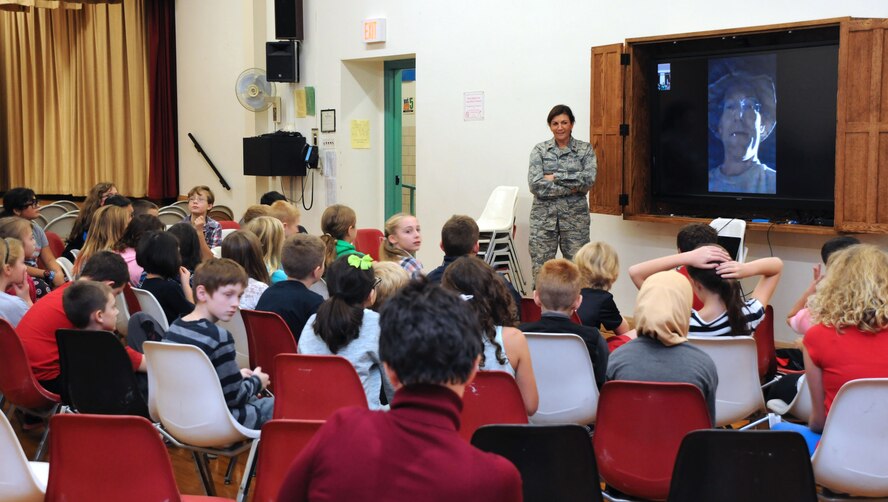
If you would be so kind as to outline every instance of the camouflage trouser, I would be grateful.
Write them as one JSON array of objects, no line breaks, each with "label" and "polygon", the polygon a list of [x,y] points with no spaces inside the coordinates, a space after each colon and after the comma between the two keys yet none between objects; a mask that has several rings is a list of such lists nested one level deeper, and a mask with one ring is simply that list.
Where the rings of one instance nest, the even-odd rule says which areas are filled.
[{"label": "camouflage trouser", "polygon": [[549,260],[555,258],[559,245],[563,257],[570,260],[582,246],[590,241],[590,214],[586,211],[576,217],[566,218],[556,220],[554,228],[546,229],[552,225],[539,224],[531,219],[529,241],[529,250],[531,255],[533,276],[532,283],[535,287],[537,274],[544,263]]}]

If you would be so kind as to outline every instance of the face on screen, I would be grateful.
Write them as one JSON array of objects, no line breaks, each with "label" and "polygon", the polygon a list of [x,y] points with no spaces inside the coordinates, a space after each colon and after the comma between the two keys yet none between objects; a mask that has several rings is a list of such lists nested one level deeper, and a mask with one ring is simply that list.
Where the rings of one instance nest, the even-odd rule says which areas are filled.
[{"label": "face on screen", "polygon": [[718,128],[720,138],[723,144],[726,160],[752,160],[756,159],[763,129],[761,114],[761,104],[754,94],[741,88],[733,88],[726,92]]}]

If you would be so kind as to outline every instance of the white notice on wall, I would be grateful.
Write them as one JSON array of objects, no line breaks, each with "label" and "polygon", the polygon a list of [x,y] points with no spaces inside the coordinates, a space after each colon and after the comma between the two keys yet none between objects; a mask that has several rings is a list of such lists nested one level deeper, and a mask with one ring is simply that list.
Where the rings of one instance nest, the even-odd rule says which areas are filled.
[{"label": "white notice on wall", "polygon": [[331,178],[335,178],[337,176],[336,153],[335,149],[324,150],[323,159],[323,176]]},{"label": "white notice on wall", "polygon": [[475,121],[484,120],[484,91],[472,91],[470,92],[464,92],[464,121]]},{"label": "white notice on wall", "polygon": [[337,203],[336,192],[336,178],[332,177],[325,177],[326,206],[329,206]]}]

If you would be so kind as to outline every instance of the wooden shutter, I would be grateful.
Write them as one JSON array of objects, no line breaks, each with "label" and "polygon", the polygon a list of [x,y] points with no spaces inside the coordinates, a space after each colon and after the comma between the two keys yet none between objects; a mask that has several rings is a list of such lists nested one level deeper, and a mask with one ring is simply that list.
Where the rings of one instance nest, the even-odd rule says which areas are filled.
[{"label": "wooden shutter", "polygon": [[843,21],[841,25],[840,40],[837,122],[835,228],[839,231],[888,233],[888,20],[877,19]]},{"label": "wooden shutter", "polygon": [[598,163],[596,181],[589,193],[590,212],[618,215],[622,214],[622,208],[619,201],[623,183],[623,138],[620,134],[620,126],[623,121],[623,90],[624,68],[621,64],[621,56],[623,52],[623,44],[592,47],[591,63],[590,130],[591,142],[596,154]]}]

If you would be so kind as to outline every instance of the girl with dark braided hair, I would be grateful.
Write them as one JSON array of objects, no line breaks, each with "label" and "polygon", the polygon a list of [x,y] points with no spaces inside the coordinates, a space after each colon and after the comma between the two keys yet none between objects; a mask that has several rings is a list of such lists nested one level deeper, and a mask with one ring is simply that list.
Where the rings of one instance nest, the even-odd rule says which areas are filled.
[{"label": "girl with dark braided hair", "polygon": [[[704,304],[702,308],[690,311],[690,322],[689,335],[706,336],[731,336],[752,335],[756,327],[764,318],[766,307],[778,284],[783,264],[779,258],[770,257],[743,263],[733,261],[725,249],[717,245],[702,245],[694,250],[651,260],[630,267],[629,275],[639,288],[646,278],[654,273],[683,266],[687,267],[694,293]],[[762,276],[748,298],[744,299],[738,279],[755,276]]]},{"label": "girl with dark braided hair", "polygon": [[442,278],[442,286],[461,294],[478,317],[484,349],[481,357],[480,370],[504,370],[514,376],[523,397],[527,414],[532,415],[536,412],[538,405],[538,395],[528,345],[523,333],[515,327],[517,316],[514,301],[501,279],[489,265],[475,256],[460,257],[447,267]]}]

